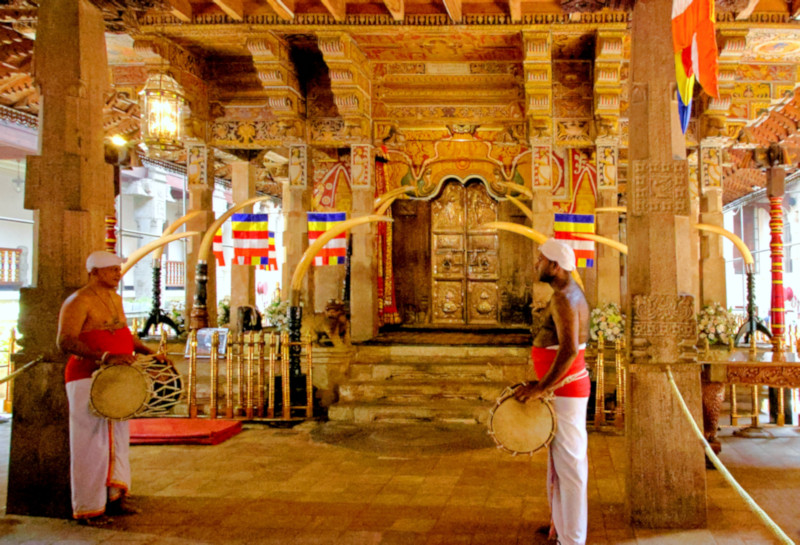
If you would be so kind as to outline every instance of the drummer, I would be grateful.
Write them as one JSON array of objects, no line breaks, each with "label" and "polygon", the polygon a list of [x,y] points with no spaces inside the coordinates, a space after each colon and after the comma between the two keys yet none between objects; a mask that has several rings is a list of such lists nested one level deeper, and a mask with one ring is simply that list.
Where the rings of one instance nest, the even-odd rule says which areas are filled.
[{"label": "drummer", "polygon": [[583,292],[571,276],[576,264],[574,251],[562,241],[550,238],[541,245],[535,267],[535,279],[550,284],[554,292],[544,311],[544,323],[533,340],[532,357],[538,381],[526,384],[515,391],[515,397],[522,402],[543,397],[555,396],[552,401],[557,420],[555,436],[549,448],[548,481],[548,498],[551,510],[551,523],[537,530],[564,545],[582,545],[586,542],[588,507],[587,488],[588,472],[586,412],[590,388],[590,382],[584,359],[584,348],[589,336],[589,308]]},{"label": "drummer", "polygon": [[129,442],[128,422],[112,422],[90,413],[89,400],[92,373],[102,365],[129,365],[135,361],[134,353],[153,354],[128,328],[121,297],[115,291],[121,278],[121,265],[125,259],[107,251],[96,251],[87,256],[86,267],[89,274],[88,283],[65,300],[60,311],[57,343],[61,350],[70,354],[65,373],[69,412],[72,505],[73,517],[83,524],[99,527],[110,522],[109,515],[122,515],[137,512],[122,502],[130,487]]}]

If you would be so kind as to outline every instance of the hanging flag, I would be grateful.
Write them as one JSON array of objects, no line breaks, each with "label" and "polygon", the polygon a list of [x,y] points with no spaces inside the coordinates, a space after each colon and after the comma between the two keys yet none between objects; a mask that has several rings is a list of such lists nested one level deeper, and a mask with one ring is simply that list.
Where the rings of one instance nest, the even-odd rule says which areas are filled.
[{"label": "hanging flag", "polygon": [[[344,264],[345,262],[347,243],[347,236],[346,231],[342,233],[327,243],[314,258],[314,265],[329,265]],[[346,220],[346,213],[322,213],[308,212],[308,228],[309,244],[313,244],[324,232],[330,229],[337,223]]]},{"label": "hanging flag", "polygon": [[672,31],[679,99],[679,112],[683,132],[685,133],[690,115],[692,92],[695,78],[710,96],[718,98],[718,81],[717,50],[715,32],[714,0],[673,0],[672,15]]},{"label": "hanging flag", "polygon": [[585,240],[576,235],[580,233],[595,233],[595,222],[593,214],[570,214],[556,213],[554,221],[554,237],[563,241],[573,248],[576,258],[576,267],[593,267],[595,252],[595,245],[594,241]]},{"label": "hanging flag", "polygon": [[223,239],[222,230],[220,227],[215,233],[213,240],[213,252],[216,258],[217,266],[225,266],[225,263],[223,249]]},{"label": "hanging flag", "polygon": [[253,265],[270,267],[270,248],[274,256],[274,234],[268,230],[268,214],[236,213],[231,217],[234,251],[234,265]]}]

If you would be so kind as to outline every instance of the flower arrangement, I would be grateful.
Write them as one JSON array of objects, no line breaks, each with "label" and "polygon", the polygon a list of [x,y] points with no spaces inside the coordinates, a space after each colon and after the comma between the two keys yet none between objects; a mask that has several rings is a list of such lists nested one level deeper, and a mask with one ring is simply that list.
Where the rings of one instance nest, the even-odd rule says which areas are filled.
[{"label": "flower arrangement", "polygon": [[702,343],[704,339],[708,339],[709,344],[715,344],[720,343],[725,344],[729,343],[730,337],[735,335],[737,331],[736,318],[718,303],[715,302],[710,304],[705,305],[697,316],[699,338]]},{"label": "flower arrangement", "polygon": [[272,326],[276,328],[278,332],[288,331],[288,312],[289,302],[275,298],[264,310],[264,315],[268,323]]},{"label": "flower arrangement", "polygon": [[602,333],[604,341],[615,341],[624,337],[625,323],[625,317],[616,303],[608,303],[592,310],[590,316],[590,335],[591,339],[597,341],[599,333]]},{"label": "flower arrangement", "polygon": [[224,326],[230,324],[230,308],[231,300],[230,296],[226,296],[218,302],[218,322],[219,326]]}]

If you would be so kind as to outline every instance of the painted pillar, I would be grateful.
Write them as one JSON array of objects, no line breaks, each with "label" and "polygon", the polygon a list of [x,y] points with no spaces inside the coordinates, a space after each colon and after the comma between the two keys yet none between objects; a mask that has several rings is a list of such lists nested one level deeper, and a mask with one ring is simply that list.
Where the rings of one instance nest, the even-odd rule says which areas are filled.
[{"label": "painted pillar", "polygon": [[59,310],[62,301],[87,281],[85,263],[88,253],[105,248],[105,217],[115,215],[114,200],[113,167],[105,163],[103,117],[104,95],[108,89],[105,28],[101,11],[86,0],[68,2],[45,0],[39,3],[34,75],[42,97],[40,134],[41,156],[28,156],[24,206],[34,212],[33,287],[21,289],[19,325],[23,350],[15,359],[17,367],[42,355],[47,363],[39,364],[16,379],[8,479],[7,514],[70,518],[68,407],[64,385],[65,356],[56,349]]},{"label": "painted pillar", "polygon": [[[621,304],[620,262],[620,252],[602,244],[596,244],[597,290],[597,306],[609,303]],[[618,184],[617,180],[618,160],[618,148],[614,146],[605,146],[597,145],[597,152],[598,190],[597,207],[618,207]],[[619,222],[620,214],[616,212],[596,212],[596,234],[615,240],[619,240]]]},{"label": "painted pillar", "polygon": [[668,364],[695,421],[702,425],[700,372],[692,346],[696,339],[695,309],[690,276],[684,272],[693,268],[687,241],[691,239],[688,167],[685,157],[685,140],[679,126],[675,97],[674,60],[670,23],[672,0],[636,2],[633,13],[630,97],[629,205],[628,216],[630,316],[632,320],[626,434],[628,449],[627,484],[627,510],[632,526],[649,528],[697,528],[706,525],[706,480],[703,450],[672,391],[665,369]]},{"label": "painted pillar", "polygon": [[[288,182],[284,184],[282,202],[284,221],[283,243],[286,254],[285,264],[282,273],[283,299],[290,297],[292,276],[308,244],[308,230],[306,214],[309,208],[310,193],[309,189],[310,171],[309,156],[310,148],[305,145],[290,145]],[[302,286],[307,287],[309,281],[305,277]],[[301,296],[300,301],[306,300]]]},{"label": "painted pillar", "polygon": [[[230,323],[233,329],[242,332],[242,325],[239,321],[238,308],[244,306],[255,306],[255,267],[250,265],[236,265],[234,259],[231,265],[231,303],[230,307],[231,311]],[[255,196],[256,166],[247,161],[237,161],[232,164],[232,198],[234,204],[242,202]],[[244,208],[241,213],[252,212],[252,206]]]},{"label": "painted pillar", "polygon": [[783,211],[782,204],[785,186],[785,169],[781,166],[774,166],[768,169],[767,191],[770,203],[770,227],[771,235],[770,246],[772,281],[771,309],[770,316],[773,351],[782,354],[785,344],[784,297],[783,274],[783,243],[782,239],[783,227]]},{"label": "painted pillar", "polygon": [[[373,338],[378,333],[378,313],[376,244],[377,226],[374,222],[353,228],[351,235],[352,249],[350,271],[350,297],[351,337],[353,341],[364,341]],[[374,160],[372,146],[359,144],[351,146],[352,212],[351,217],[358,217],[370,214],[373,208],[375,191]]]},{"label": "painted pillar", "polygon": [[216,301],[216,261],[212,252],[201,262],[198,255],[201,240],[215,219],[213,208],[214,176],[209,171],[209,164],[213,164],[213,153],[206,145],[187,145],[187,183],[189,195],[189,205],[186,212],[197,211],[203,212],[186,223],[186,231],[200,231],[201,236],[188,239],[186,262],[186,308],[190,309],[189,321],[190,329],[204,328],[216,323],[217,316]]}]

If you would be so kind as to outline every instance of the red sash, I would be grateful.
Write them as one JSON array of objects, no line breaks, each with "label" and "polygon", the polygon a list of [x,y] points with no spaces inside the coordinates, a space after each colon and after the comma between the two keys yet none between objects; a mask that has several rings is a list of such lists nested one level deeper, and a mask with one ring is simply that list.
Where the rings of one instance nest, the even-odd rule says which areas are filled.
[{"label": "red sash", "polygon": [[[134,350],[133,337],[128,327],[124,327],[113,331],[105,330],[94,330],[81,332],[78,339],[94,350],[116,354],[132,354]],[[65,373],[65,381],[69,382],[91,377],[94,371],[99,368],[98,362],[72,355],[67,362]]]},{"label": "red sash", "polygon": [[[558,352],[558,349],[533,347],[531,353],[535,371],[539,378],[543,377],[548,372],[552,365]],[[591,388],[590,378],[587,375],[555,390],[554,395],[562,397],[589,397]],[[583,372],[586,367],[584,357],[585,350],[581,349],[567,372],[562,379],[570,375]]]}]

